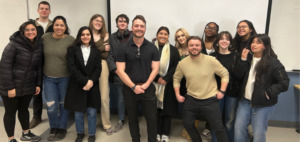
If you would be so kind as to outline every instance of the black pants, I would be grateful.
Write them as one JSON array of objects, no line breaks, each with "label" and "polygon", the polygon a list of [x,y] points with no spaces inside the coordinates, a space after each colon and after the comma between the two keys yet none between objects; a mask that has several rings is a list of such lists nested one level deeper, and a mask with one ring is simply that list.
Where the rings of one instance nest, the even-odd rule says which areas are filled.
[{"label": "black pants", "polygon": [[171,127],[171,116],[167,115],[164,115],[160,112],[162,112],[162,109],[157,109],[157,134],[161,135],[165,135],[169,136]]},{"label": "black pants", "polygon": [[133,142],[140,142],[140,133],[138,121],[137,116],[138,118],[138,105],[141,104],[142,106],[142,110],[145,116],[147,124],[148,142],[156,142],[157,126],[157,111],[156,104],[157,102],[155,94],[155,88],[153,84],[151,84],[145,92],[146,93],[140,94],[135,94],[129,87],[125,86],[123,88],[124,99],[126,104],[126,107],[128,115],[129,126],[130,132],[132,139]]},{"label": "black pants", "polygon": [[3,119],[4,126],[8,137],[10,137],[14,136],[15,125],[16,115],[17,110],[18,112],[18,116],[21,126],[23,130],[28,130],[29,128],[29,113],[28,109],[30,102],[32,98],[32,95],[28,95],[24,96],[11,98],[6,97],[8,96],[1,96],[2,98],[5,110],[4,116]]},{"label": "black pants", "polygon": [[41,118],[42,114],[43,105],[42,94],[42,88],[41,86],[41,90],[39,94],[38,95],[34,95],[33,98],[33,117],[36,118]]},{"label": "black pants", "polygon": [[219,104],[219,102],[215,97],[202,100],[196,99],[190,96],[191,95],[186,95],[186,99],[184,103],[183,110],[183,122],[184,128],[185,128],[192,139],[193,142],[202,142],[201,136],[199,134],[194,124],[196,119],[200,116],[203,116],[208,122],[212,130],[216,133],[217,139],[218,141],[223,142],[228,142],[227,134],[226,133],[222,120]]}]

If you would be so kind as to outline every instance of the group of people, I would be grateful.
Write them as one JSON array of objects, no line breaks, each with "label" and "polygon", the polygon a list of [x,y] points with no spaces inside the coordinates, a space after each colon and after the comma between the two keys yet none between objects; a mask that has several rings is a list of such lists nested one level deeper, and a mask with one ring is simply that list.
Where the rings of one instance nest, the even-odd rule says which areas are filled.
[{"label": "group of people", "polygon": [[[2,98],[5,110],[3,121],[9,142],[17,142],[14,136],[16,110],[23,131],[20,140],[25,141],[38,141],[42,138],[29,131],[40,123],[43,103],[42,94],[46,102],[50,131],[47,141],[56,141],[63,140],[67,133],[67,125],[69,112],[74,112],[77,135],[74,142],[81,142],[85,136],[84,125],[84,114],[87,113],[88,131],[88,142],[94,142],[96,138],[97,111],[100,107],[102,124],[107,136],[119,131],[125,125],[125,108],[126,108],[130,133],[133,142],[140,142],[140,134],[138,116],[138,109],[140,104],[147,123],[148,142],[168,142],[171,129],[171,120],[178,110],[178,102],[183,103],[182,120],[184,128],[182,135],[190,141],[198,142],[202,141],[196,126],[198,125],[197,120],[202,116],[207,122],[205,134],[211,132],[212,142],[247,142],[249,136],[248,125],[252,124],[253,142],[265,142],[269,116],[277,102],[278,95],[288,89],[289,81],[288,75],[272,49],[269,36],[264,34],[257,34],[252,23],[247,20],[240,21],[237,26],[237,31],[234,39],[228,31],[219,32],[219,26],[214,22],[210,22],[205,26],[202,39],[197,36],[192,36],[183,28],[178,29],[175,34],[175,46],[168,42],[170,30],[164,26],[158,29],[155,39],[151,42],[144,37],[146,29],[146,19],[141,15],[136,15],[132,21],[131,32],[128,28],[129,20],[126,14],[121,14],[116,17],[116,24],[119,30],[109,36],[103,16],[96,14],[92,16],[88,26],[84,26],[79,29],[76,38],[70,36],[67,21],[63,16],[56,16],[53,21],[49,20],[50,4],[46,1],[41,1],[38,6],[39,19],[27,21],[20,26],[19,30],[10,37],[10,41],[3,52],[0,64],[0,70],[2,74],[0,80],[0,94]],[[118,111],[119,121],[113,128],[110,121],[109,94],[109,82],[115,85],[118,95]],[[29,114],[28,107],[33,97],[34,118],[29,123]]]}]

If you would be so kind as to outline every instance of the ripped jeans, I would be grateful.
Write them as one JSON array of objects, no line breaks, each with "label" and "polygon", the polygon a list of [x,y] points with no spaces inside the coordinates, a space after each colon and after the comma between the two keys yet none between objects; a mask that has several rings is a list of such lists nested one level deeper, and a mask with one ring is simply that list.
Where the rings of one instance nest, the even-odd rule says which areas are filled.
[{"label": "ripped jeans", "polygon": [[44,76],[44,96],[46,103],[47,108],[47,112],[49,120],[50,128],[59,128],[66,129],[69,112],[69,111],[64,109],[64,101],[68,84],[69,79],[68,77],[56,78]]}]

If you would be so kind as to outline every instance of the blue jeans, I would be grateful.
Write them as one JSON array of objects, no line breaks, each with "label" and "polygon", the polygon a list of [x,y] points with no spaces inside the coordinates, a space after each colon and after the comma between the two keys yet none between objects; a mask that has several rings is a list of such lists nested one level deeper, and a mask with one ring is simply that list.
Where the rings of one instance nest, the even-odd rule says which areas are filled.
[{"label": "blue jeans", "polygon": [[123,92],[122,89],[123,91],[123,85],[121,84],[114,84],[116,87],[117,92],[118,96],[118,112],[119,120],[124,120],[125,118],[125,104]]},{"label": "blue jeans", "polygon": [[[95,135],[96,131],[97,115],[97,110],[96,108],[88,107],[86,110],[87,114],[88,124],[88,130],[89,136],[91,136]],[[83,134],[84,132],[84,112],[75,112],[77,111],[74,112],[75,118],[76,130],[78,134]]]},{"label": "blue jeans", "polygon": [[[224,123],[225,129],[226,130],[229,141],[232,142],[234,141],[234,126],[236,115],[236,113],[238,105],[238,98],[228,96],[224,96],[224,98],[220,100],[219,99],[221,114],[222,114]],[[212,142],[217,142],[216,136],[214,132],[212,132]]]},{"label": "blue jeans", "polygon": [[238,108],[237,113],[234,132],[235,132],[234,137],[234,141],[237,142],[247,142],[248,140],[248,127],[250,123],[251,123],[253,131],[253,142],[266,142],[266,136],[265,134],[267,130],[269,117],[275,105],[267,107],[263,107],[253,108],[251,105],[251,101],[244,98],[240,100]]},{"label": "blue jeans", "polygon": [[59,128],[66,129],[67,125],[68,115],[69,115],[69,111],[65,110],[64,107],[64,101],[68,84],[69,78],[67,77],[59,78],[55,78],[44,76],[44,96],[47,106],[47,112],[49,120],[50,128]]}]

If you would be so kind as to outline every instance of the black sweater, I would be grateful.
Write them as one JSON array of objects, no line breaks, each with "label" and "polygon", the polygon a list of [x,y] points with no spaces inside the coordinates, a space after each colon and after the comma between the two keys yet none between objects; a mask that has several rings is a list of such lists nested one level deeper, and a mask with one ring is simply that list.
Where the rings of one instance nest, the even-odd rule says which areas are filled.
[{"label": "black sweater", "polygon": [[[233,70],[234,68],[238,57],[236,52],[232,52],[229,54],[221,54],[217,52],[215,52],[210,55],[216,57],[217,60],[228,70],[229,74],[229,82],[226,91],[225,95],[232,97],[238,97],[238,94],[240,86],[238,82],[238,80],[235,76],[233,72]],[[220,89],[221,81],[220,77],[218,76],[216,76],[217,84],[219,89]]]}]

